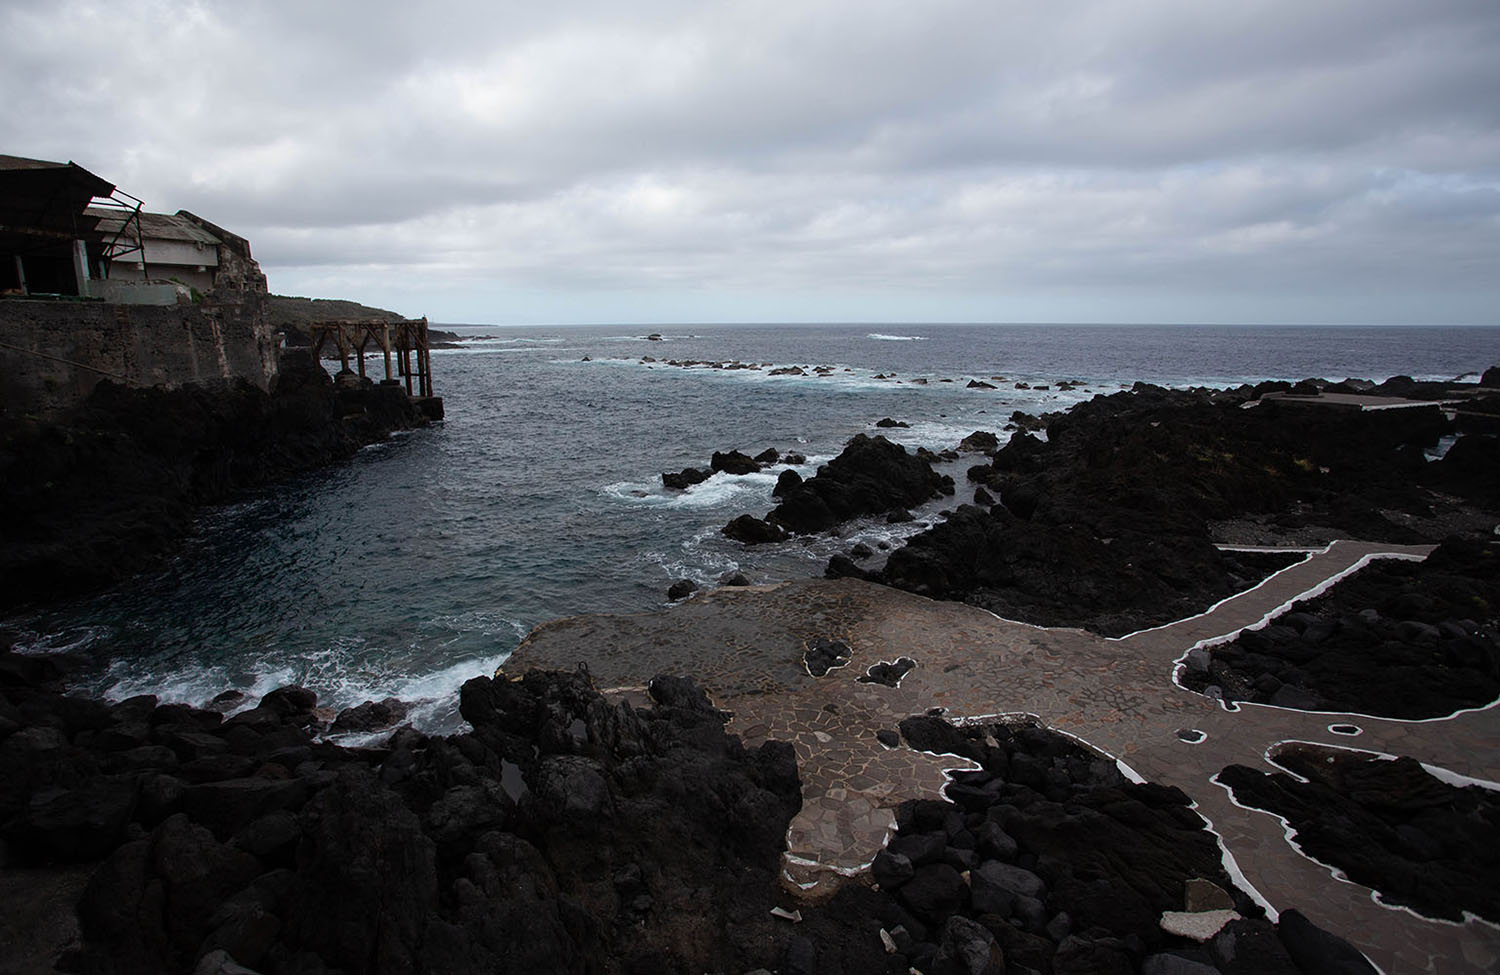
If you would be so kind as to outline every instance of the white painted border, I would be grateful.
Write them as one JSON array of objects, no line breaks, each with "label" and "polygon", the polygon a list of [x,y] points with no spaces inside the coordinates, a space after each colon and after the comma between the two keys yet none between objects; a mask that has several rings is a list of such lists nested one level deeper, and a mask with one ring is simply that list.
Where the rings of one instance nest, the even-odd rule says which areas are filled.
[{"label": "white painted border", "polygon": [[[1282,574],[1308,562],[1315,556],[1328,553],[1335,543],[1330,543],[1320,549],[1304,550],[1300,549],[1292,551],[1307,551],[1307,557],[1282,568],[1263,579],[1254,586],[1222,598],[1203,611],[1181,619],[1131,632],[1122,636],[1105,638],[1112,642],[1124,641],[1136,636],[1166,629],[1193,620],[1208,616],[1225,604],[1266,586]],[[1264,619],[1259,625],[1265,625]]]},{"label": "white painted border", "polygon": [[[1113,760],[1122,775],[1129,781],[1136,784],[1146,784],[1148,780],[1123,760],[1074,733],[1049,726],[1036,715],[1026,712],[1010,712],[1004,714],[990,715],[964,719],[955,725],[1005,723],[1004,718],[1023,718],[1050,732],[1061,735],[1076,742],[1087,750],[1101,757]],[[1193,809],[1203,823],[1203,828],[1213,836],[1221,854],[1221,864],[1236,886],[1262,908],[1274,924],[1280,915],[1267,898],[1251,883],[1242,871],[1223,837],[1203,813],[1197,801],[1190,796],[1189,808]]]},{"label": "white painted border", "polygon": [[[1204,648],[1233,640],[1245,631],[1262,629],[1273,620],[1289,611],[1296,603],[1323,595],[1337,583],[1363,569],[1376,559],[1392,559],[1418,562],[1425,561],[1426,557],[1408,553],[1392,552],[1374,552],[1362,556],[1349,566],[1268,611],[1257,621],[1228,633],[1198,641],[1188,650]],[[1309,561],[1310,557],[1268,577],[1260,585],[1266,584],[1283,572]]]},{"label": "white painted border", "polygon": [[1322,546],[1235,545],[1229,544],[1215,544],[1215,548],[1222,552],[1260,553],[1317,554],[1327,551],[1332,542]]},{"label": "white painted border", "polygon": [[[1339,582],[1367,566],[1376,559],[1391,559],[1420,562],[1427,557],[1397,552],[1375,552],[1366,554],[1345,569],[1328,577],[1318,584],[1267,612],[1260,620],[1227,633],[1197,641],[1173,661],[1171,681],[1180,689],[1211,700],[1216,700],[1225,711],[1234,712],[1245,706],[1299,714],[1321,715],[1408,724],[1419,724],[1451,720],[1462,715],[1490,710],[1500,706],[1500,697],[1485,705],[1461,709],[1436,717],[1412,719],[1353,712],[1296,709],[1251,701],[1227,702],[1221,698],[1212,698],[1186,687],[1182,681],[1187,655],[1192,651],[1231,642],[1244,632],[1263,628],[1300,601],[1321,596]],[[1308,561],[1304,560],[1278,571],[1248,592],[1268,583],[1278,575]],[[1228,597],[1206,611],[1188,619],[1195,619],[1205,615],[1233,597]],[[1118,637],[1109,640],[1123,640],[1129,637]]]},{"label": "white painted border", "polygon": [[[1265,761],[1289,775],[1297,775],[1275,760],[1272,753],[1286,746],[1301,745],[1362,755],[1383,761],[1394,761],[1401,756],[1379,751],[1354,747],[1350,745],[1310,741],[1302,739],[1281,739],[1269,746],[1264,755]],[[1473,786],[1500,793],[1500,782],[1464,775],[1442,767],[1419,761],[1420,765],[1430,774],[1449,785],[1460,788]]]},{"label": "white painted border", "polygon": [[1238,864],[1227,843],[1215,827],[1211,819],[1205,815],[1197,801],[1193,800],[1190,806],[1204,823],[1204,827],[1214,838],[1221,851],[1221,861],[1225,870],[1238,888],[1262,908],[1270,922],[1274,924],[1279,921],[1279,912],[1263,894],[1249,881]]},{"label": "white painted border", "polygon": [[873,679],[862,681],[858,677],[855,682],[861,682],[870,685],[895,689],[899,688],[902,682],[919,668],[920,664],[915,657],[909,654],[903,654],[890,661],[878,661],[866,668],[861,677],[871,677],[870,671],[875,667],[883,664],[894,666],[902,659],[912,660],[912,667],[896,681],[895,686],[887,685]]},{"label": "white painted border", "polygon": [[[1351,880],[1343,871],[1308,854],[1297,841],[1297,832],[1286,818],[1274,812],[1242,803],[1235,796],[1232,789],[1220,780],[1217,772],[1208,781],[1223,790],[1229,802],[1240,809],[1274,818],[1280,823],[1286,843],[1300,856],[1324,870],[1336,881],[1368,891],[1372,903],[1386,910],[1406,914],[1422,922],[1458,928],[1474,923],[1500,931],[1500,925],[1463,910],[1463,922],[1429,917],[1409,907],[1383,901],[1379,891]],[[1292,778],[1305,783],[1307,779],[1274,761],[1270,752],[1286,744],[1304,744],[1394,760],[1395,756],[1344,746],[1302,741],[1297,739],[1287,739],[1271,744],[1263,755],[1263,760],[1269,765]],[[1488,788],[1500,790],[1500,784],[1469,780],[1474,784],[1483,784]],[[1468,778],[1441,769],[1444,774],[1461,779]],[[1420,763],[1437,777],[1443,777],[1425,763]]]}]

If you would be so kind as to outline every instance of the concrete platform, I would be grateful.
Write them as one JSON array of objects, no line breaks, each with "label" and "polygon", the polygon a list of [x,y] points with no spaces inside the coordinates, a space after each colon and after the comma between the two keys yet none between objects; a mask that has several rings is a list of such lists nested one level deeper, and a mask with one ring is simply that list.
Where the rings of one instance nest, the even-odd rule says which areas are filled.
[{"label": "concrete platform", "polygon": [[1438,408],[1462,403],[1464,399],[1410,399],[1398,397],[1366,394],[1322,392],[1316,395],[1306,395],[1283,392],[1269,392],[1262,395],[1261,400],[1282,405],[1302,405],[1330,407],[1366,411],[1429,407]]},{"label": "concrete platform", "polygon": [[[1282,742],[1299,740],[1404,756],[1489,783],[1500,781],[1500,708],[1492,707],[1430,721],[1404,721],[1349,714],[1299,712],[1244,703],[1234,712],[1173,682],[1174,666],[1191,648],[1233,638],[1377,558],[1421,559],[1431,546],[1394,546],[1340,541],[1196,617],[1112,640],[1074,629],[1042,628],[1004,620],[965,604],[939,602],[854,580],[813,580],[744,589],[722,588],[658,613],[576,617],[545,624],[525,639],[504,669],[571,667],[586,660],[600,688],[638,688],[659,672],[691,675],[733,716],[729,729],[753,745],[770,738],[794,744],[804,788],[804,807],[790,826],[785,863],[788,881],[811,898],[866,869],[894,825],[894,809],[903,799],[939,796],[949,769],[968,767],[966,760],[881,745],[875,734],[909,716],[940,707],[954,721],[1030,714],[1052,729],[1078,737],[1145,779],[1183,788],[1221,838],[1227,867],[1270,912],[1293,907],[1359,946],[1387,973],[1492,971],[1500,967],[1500,929],[1482,921],[1448,924],[1382,905],[1373,893],[1305,857],[1289,842],[1279,818],[1237,806],[1212,777],[1229,763],[1270,769],[1266,754]],[[853,649],[850,665],[814,679],[801,663],[807,640],[841,639]],[[871,665],[908,655],[918,663],[896,688],[857,681]],[[1329,732],[1332,724],[1354,724],[1361,732],[1353,737]],[[1189,745],[1177,731],[1199,730],[1202,742]]]}]

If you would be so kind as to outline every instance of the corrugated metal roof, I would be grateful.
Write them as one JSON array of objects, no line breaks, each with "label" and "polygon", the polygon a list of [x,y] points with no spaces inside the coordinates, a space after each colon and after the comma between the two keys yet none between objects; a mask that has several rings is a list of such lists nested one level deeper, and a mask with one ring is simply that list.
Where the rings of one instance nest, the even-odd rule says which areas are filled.
[{"label": "corrugated metal roof", "polygon": [[[216,237],[187,219],[174,214],[153,213],[142,211],[140,215],[141,233],[145,239],[184,241],[217,246],[220,242]],[[86,211],[89,216],[98,217],[98,227],[107,236],[113,236],[123,227],[128,217],[126,211],[90,206]]]}]

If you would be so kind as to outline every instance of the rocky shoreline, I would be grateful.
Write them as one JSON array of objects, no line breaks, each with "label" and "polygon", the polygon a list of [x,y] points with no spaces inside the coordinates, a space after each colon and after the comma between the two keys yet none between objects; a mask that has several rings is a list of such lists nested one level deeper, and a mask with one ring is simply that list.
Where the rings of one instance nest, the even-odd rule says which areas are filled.
[{"label": "rocky shoreline", "polygon": [[[60,694],[54,660],[0,655],[0,832],[7,871],[44,871],[74,861],[95,864],[76,880],[77,936],[66,948],[59,970],[85,972],[239,971],[231,963],[269,972],[526,971],[704,971],[747,957],[780,964],[766,938],[784,925],[770,914],[785,823],[797,805],[797,771],[789,746],[772,744],[749,753],[722,731],[722,719],[690,682],[664,678],[652,687],[656,706],[639,711],[603,701],[585,674],[531,674],[520,680],[474,678],[462,688],[462,711],[473,732],[435,739],[406,728],[376,748],[348,749],[316,739],[315,694],[283,687],[235,716],[143,697],[111,705]],[[25,945],[26,932],[7,931],[9,943]],[[27,958],[41,972],[53,958]]]},{"label": "rocky shoreline", "polygon": [[[1098,397],[1025,426],[1042,429],[1044,440],[1023,429],[967,472],[972,502],[944,512],[944,521],[912,539],[876,569],[863,568],[853,554],[832,559],[828,575],[861,578],[937,598],[963,600],[1011,619],[1118,635],[1185,616],[1259,580],[1294,557],[1233,548],[1237,541],[1282,545],[1341,537],[1407,543],[1489,531],[1500,509],[1500,489],[1490,472],[1500,469],[1500,391],[1478,384],[1435,386],[1392,380],[1384,384],[1267,383],[1230,390],[1171,390],[1140,384],[1129,392]],[[777,490],[781,503],[765,517],[740,516],[724,528],[726,535],[751,544],[780,541],[792,533],[820,532],[854,516],[908,518],[907,507],[954,490],[952,485],[922,487],[929,460],[883,440],[860,436],[814,477]],[[1367,387],[1374,409],[1350,408],[1336,399]]]},{"label": "rocky shoreline", "polygon": [[161,562],[189,532],[200,507],[225,502],[250,489],[351,457],[360,447],[429,422],[399,387],[354,383],[337,384],[304,350],[283,350],[278,381],[269,394],[246,382],[192,385],[170,390],[127,387],[104,381],[78,409],[51,422],[16,416],[0,417],[0,506],[5,511],[0,560],[0,609],[13,610],[28,603],[50,601],[97,590]]},{"label": "rocky shoreline", "polygon": [[[76,923],[56,919],[41,931],[0,928],[14,971],[264,973],[533,971],[542,972],[922,972],[963,975],[1233,971],[1370,971],[1349,945],[1288,915],[1273,926],[1224,872],[1218,845],[1179,791],[1125,781],[1113,763],[1032,725],[957,728],[937,717],[911,717],[900,730],[913,749],[971,756],[983,771],[957,774],[946,799],[908,801],[898,810],[898,832],[871,868],[878,888],[850,883],[825,902],[798,901],[778,880],[787,825],[802,800],[792,746],[770,741],[750,751],[722,730],[725,718],[688,679],[653,679],[648,709],[600,696],[586,671],[473,678],[462,689],[461,708],[473,731],[436,739],[405,728],[377,747],[347,749],[320,739],[315,694],[283,687],[236,715],[141,697],[111,705],[63,695],[61,660],[0,654],[0,878],[54,884],[77,903]],[[1162,917],[1233,911],[1216,935],[1163,929]],[[4,916],[27,917],[13,902]]]},{"label": "rocky shoreline", "polygon": [[[236,714],[142,697],[112,704],[66,696],[66,658],[0,654],[0,898],[10,898],[0,941],[18,971],[250,973],[536,971],[581,972],[923,972],[928,974],[1372,972],[1359,951],[1288,910],[1274,924],[1226,871],[1221,845],[1179,790],[1124,780],[1115,762],[1029,723],[958,725],[916,712],[880,742],[973,762],[936,798],[901,803],[895,833],[866,876],[810,901],[782,873],[789,826],[804,801],[794,747],[772,739],[748,749],[691,679],[658,675],[646,696],[600,692],[586,670],[475,678],[463,686],[460,710],[472,731],[438,738],[403,727],[375,747],[340,747],[324,737],[331,728],[370,732],[403,719],[399,700],[322,715],[311,691],[283,687]],[[976,605],[1012,619],[1116,634],[1186,616],[1297,558],[1224,549],[1226,525],[1286,540],[1323,532],[1395,542],[1446,540],[1429,563],[1368,568],[1278,623],[1302,639],[1372,609],[1418,672],[1462,665],[1409,703],[1421,713],[1483,703],[1500,671],[1495,644],[1495,517],[1495,395],[1475,388],[1457,417],[1423,406],[1375,414],[1268,399],[1297,388],[1272,384],[1232,391],[1136,389],[1045,418],[1045,440],[1019,433],[1003,448],[976,435],[964,503],[873,570],[837,556],[828,572]],[[89,523],[5,567],[22,591],[53,592],[98,555],[135,537],[171,538],[194,505],[337,455],[408,420],[374,389],[337,393],[311,362],[255,414],[264,428],[330,411],[266,469],[267,440],[236,441],[160,472],[131,436],[172,420],[157,398],[103,388],[115,422],[70,442],[58,433],[11,435],[11,469],[113,463],[136,501],[168,484],[164,513],[142,525]],[[1410,778],[1390,789],[1339,763],[1312,792],[1240,766],[1223,775],[1244,801],[1305,818],[1309,853],[1333,864],[1370,845],[1395,851],[1366,881],[1399,891],[1448,815],[1484,821],[1453,833],[1472,848],[1496,837],[1495,813]],[[922,458],[878,437],[860,437],[813,477],[777,483],[778,507],[742,539],[754,543],[833,529],[851,517],[889,517],[960,490]],[[1221,697],[1291,706],[1357,702],[1405,716],[1369,686],[1338,677],[1301,680],[1267,651],[1296,641],[1269,626],[1187,662],[1187,674],[1219,680]],[[1371,828],[1325,853],[1318,818],[1349,785]],[[1492,911],[1493,883],[1485,871],[1453,880],[1433,912]],[[69,495],[47,501],[35,486],[16,495],[57,532]],[[169,444],[222,443],[231,418],[207,417]],[[28,925],[26,905],[42,892],[77,914]],[[921,658],[872,665],[870,679],[894,689]],[[756,470],[781,458],[724,454],[711,467]],[[1440,393],[1397,383],[1404,395]]]}]

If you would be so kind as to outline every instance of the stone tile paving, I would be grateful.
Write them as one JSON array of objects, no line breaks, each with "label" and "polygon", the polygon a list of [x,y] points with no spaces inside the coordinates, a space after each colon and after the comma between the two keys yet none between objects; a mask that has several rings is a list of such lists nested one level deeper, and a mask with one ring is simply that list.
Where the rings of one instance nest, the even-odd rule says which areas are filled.
[{"label": "stone tile paving", "polygon": [[[1146,779],[1183,788],[1225,843],[1229,864],[1269,908],[1296,906],[1316,922],[1354,941],[1387,973],[1488,971],[1500,968],[1500,930],[1479,920],[1456,926],[1379,905],[1369,889],[1342,880],[1292,847],[1277,817],[1239,807],[1211,777],[1231,763],[1267,768],[1266,755],[1280,742],[1294,739],[1406,756],[1473,778],[1500,782],[1500,707],[1467,712],[1444,719],[1414,722],[1345,714],[1307,713],[1242,703],[1234,712],[1171,681],[1174,665],[1191,647],[1232,637],[1376,557],[1422,558],[1431,547],[1338,542],[1197,617],[1112,640],[1074,629],[1046,629],[999,619],[984,611],[850,580],[814,581],[715,591],[663,612],[638,615],[575,617],[544,625],[525,639],[505,668],[568,667],[585,660],[599,687],[638,687],[658,672],[693,675],[733,717],[728,728],[753,746],[768,738],[793,742],[803,782],[804,804],[788,830],[787,878],[804,896],[817,897],[865,868],[884,843],[901,800],[939,794],[948,769],[970,767],[966,760],[883,746],[875,733],[936,707],[955,721],[1028,714],[1117,758]],[[817,638],[839,639],[852,648],[851,664],[814,679],[801,663],[807,642]],[[918,664],[895,688],[857,681],[872,664],[909,655]],[[1179,729],[1196,729],[1206,736],[1196,745],[1179,739]],[[1334,723],[1360,728],[1354,737],[1329,732]]]}]

